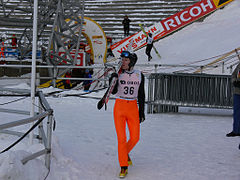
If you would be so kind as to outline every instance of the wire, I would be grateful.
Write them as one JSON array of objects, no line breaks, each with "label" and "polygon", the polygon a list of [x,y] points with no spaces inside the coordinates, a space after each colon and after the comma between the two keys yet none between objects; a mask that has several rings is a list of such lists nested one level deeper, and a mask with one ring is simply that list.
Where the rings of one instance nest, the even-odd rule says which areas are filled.
[{"label": "wire", "polygon": [[24,99],[29,98],[25,96],[25,97],[20,98],[15,100],[4,103],[0,104],[0,105],[4,105],[16,102]]},{"label": "wire", "polygon": [[47,174],[44,179],[45,180],[46,180],[48,176],[50,173],[50,169],[49,169]]}]

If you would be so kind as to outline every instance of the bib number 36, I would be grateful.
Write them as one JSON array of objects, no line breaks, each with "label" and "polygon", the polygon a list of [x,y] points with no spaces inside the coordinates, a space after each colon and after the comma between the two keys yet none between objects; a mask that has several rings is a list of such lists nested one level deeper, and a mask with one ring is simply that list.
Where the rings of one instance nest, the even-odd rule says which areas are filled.
[{"label": "bib number 36", "polygon": [[134,87],[130,87],[126,86],[124,88],[124,94],[127,95],[128,94],[133,95],[134,93]]}]

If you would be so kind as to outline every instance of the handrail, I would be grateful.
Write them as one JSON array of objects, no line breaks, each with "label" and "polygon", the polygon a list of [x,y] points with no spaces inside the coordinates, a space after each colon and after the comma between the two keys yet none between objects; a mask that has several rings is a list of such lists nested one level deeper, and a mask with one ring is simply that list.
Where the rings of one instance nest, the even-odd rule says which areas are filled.
[{"label": "handrail", "polygon": [[[49,169],[50,169],[51,155],[51,144],[52,132],[53,116],[53,112],[42,91],[37,90],[36,95],[39,99],[39,112],[35,113],[35,115],[34,116],[23,119],[10,122],[4,124],[0,124],[0,133],[11,134],[11,135],[20,136],[20,138],[8,147],[2,151],[0,151],[2,153],[6,152],[14,146],[24,138],[29,135],[30,132],[37,127],[38,127],[39,131],[38,130],[39,134],[33,136],[34,138],[39,139],[40,144],[41,143],[43,142],[44,147],[45,148],[28,156],[23,158],[22,161],[23,164],[27,163],[28,161],[38,157],[45,154],[45,166]],[[28,131],[24,133],[11,130],[5,130],[5,129],[22,125],[32,123],[32,122],[36,122],[35,123]],[[24,97],[27,93],[29,97],[30,95],[30,90],[23,89],[1,88],[0,87],[0,91],[10,91],[16,93],[24,94]],[[20,110],[4,109],[0,110],[0,112],[15,113],[21,113],[28,114],[27,111]],[[46,132],[44,129],[45,126],[42,124],[46,117],[47,117],[46,128]]]}]

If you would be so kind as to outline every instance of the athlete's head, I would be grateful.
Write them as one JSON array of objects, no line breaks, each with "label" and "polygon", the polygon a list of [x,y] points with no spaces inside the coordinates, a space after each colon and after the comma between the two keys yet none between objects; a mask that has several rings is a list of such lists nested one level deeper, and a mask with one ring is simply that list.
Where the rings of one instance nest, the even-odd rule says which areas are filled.
[{"label": "athlete's head", "polygon": [[131,53],[128,51],[124,51],[121,53],[122,63],[122,69],[125,70],[131,70],[134,66],[136,64],[137,60],[138,59],[136,54],[135,53]]}]

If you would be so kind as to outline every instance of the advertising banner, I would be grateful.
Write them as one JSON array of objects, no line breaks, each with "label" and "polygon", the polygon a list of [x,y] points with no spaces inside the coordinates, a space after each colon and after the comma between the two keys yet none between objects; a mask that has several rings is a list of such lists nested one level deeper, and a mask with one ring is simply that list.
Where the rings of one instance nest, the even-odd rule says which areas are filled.
[{"label": "advertising banner", "polygon": [[[96,63],[101,64],[106,62],[107,44],[107,39],[105,33],[100,25],[95,21],[88,17],[84,17],[83,28],[81,32],[85,37],[88,42],[87,51],[87,52],[91,54],[91,58],[94,63]],[[70,19],[65,20],[68,22],[70,27],[74,27],[74,23],[77,24],[80,22],[74,21],[70,22],[69,23]],[[71,29],[73,30],[76,35],[78,35],[80,30],[80,27]],[[72,33],[70,31],[66,31],[70,34]],[[63,49],[60,50],[63,51]]]},{"label": "advertising banner", "polygon": [[[155,41],[165,36],[170,34],[179,29],[203,17],[219,8],[234,0],[203,0],[199,2],[198,2],[191,6],[159,22],[149,27],[146,27],[145,30],[147,33],[151,32]],[[112,45],[111,48],[114,55],[118,57],[120,56],[121,52],[127,49],[129,45],[131,40],[133,39],[132,47],[134,51],[135,51],[141,48],[146,45],[146,37],[142,31],[139,32],[125,39]]]},{"label": "advertising banner", "polygon": [[[85,66],[85,53],[83,52],[78,52],[77,61],[76,59],[76,64],[74,65],[79,66]],[[64,58],[66,58],[66,52],[59,52],[58,55]],[[74,50],[70,52],[70,54],[74,60],[75,56],[75,50]],[[63,60],[63,63],[67,64],[68,63]]]},{"label": "advertising banner", "polygon": [[107,39],[105,34],[103,30],[99,24],[90,18],[86,17],[84,17],[83,31],[82,32],[86,38],[91,49],[92,58],[94,63],[104,63],[106,62],[107,44]]}]

